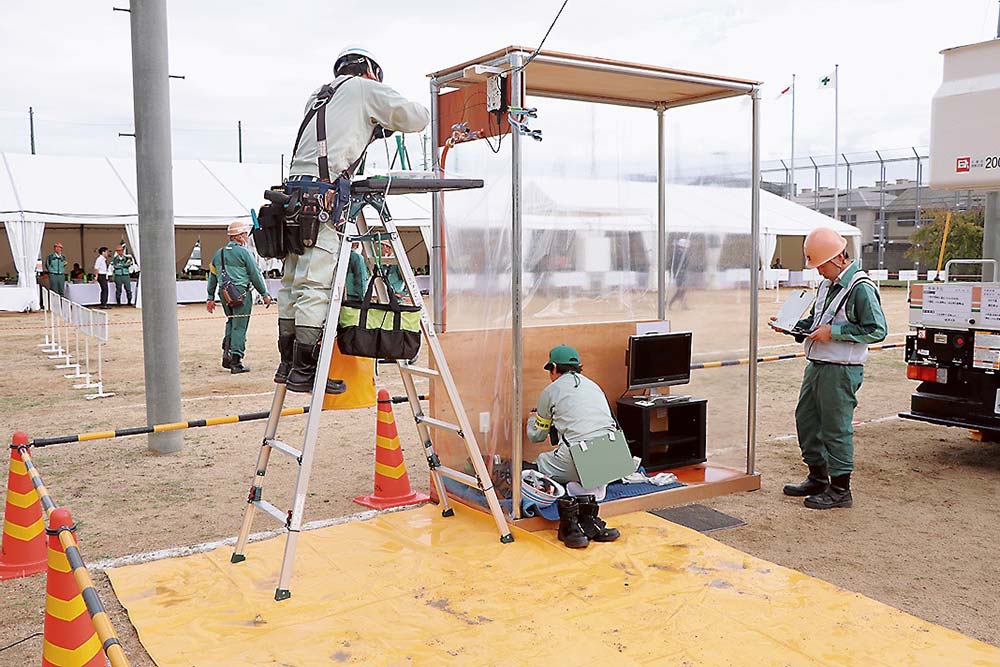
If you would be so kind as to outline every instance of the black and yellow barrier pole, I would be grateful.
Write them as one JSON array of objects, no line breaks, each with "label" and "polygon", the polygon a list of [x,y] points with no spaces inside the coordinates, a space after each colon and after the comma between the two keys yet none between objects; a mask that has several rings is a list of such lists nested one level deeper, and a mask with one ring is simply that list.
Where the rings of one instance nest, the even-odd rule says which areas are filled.
[{"label": "black and yellow barrier pole", "polygon": [[[690,370],[696,370],[744,365],[750,364],[749,358],[717,361],[699,363],[690,365]],[[801,358],[806,356],[806,352],[799,352],[777,355],[758,357],[757,362],[761,363]],[[870,345],[868,350],[881,350],[905,347],[905,343],[888,343],[890,344]]]},{"label": "black and yellow barrier pole", "polygon": [[[271,415],[269,410],[244,414],[193,420],[182,422],[168,423],[126,428],[109,431],[99,431],[46,438],[36,438],[30,442],[30,446],[35,447],[106,439],[110,439],[164,432],[247,422],[267,419]],[[309,412],[309,406],[282,409],[281,416],[289,416],[305,414]],[[391,398],[392,403],[400,403],[409,401],[406,396],[396,396]],[[420,395],[419,400],[426,400],[426,396]]]}]

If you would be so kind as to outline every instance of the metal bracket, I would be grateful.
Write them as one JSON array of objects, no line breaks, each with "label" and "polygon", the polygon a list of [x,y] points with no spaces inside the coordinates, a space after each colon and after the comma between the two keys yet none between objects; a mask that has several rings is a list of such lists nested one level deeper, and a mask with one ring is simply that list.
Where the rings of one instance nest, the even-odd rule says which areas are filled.
[{"label": "metal bracket", "polygon": [[[435,453],[427,457],[428,465],[431,470],[433,470],[441,466],[440,457]],[[424,446],[427,447],[432,446],[429,442]]]},{"label": "metal bracket", "polygon": [[352,194],[348,218],[348,222],[352,223],[356,222],[357,217],[366,206],[370,206],[378,212],[380,218],[384,223],[393,219],[390,213],[383,193],[375,193],[369,192],[359,196]]},{"label": "metal bracket", "polygon": [[256,501],[260,501],[262,498],[262,487],[255,486],[251,486],[250,491],[248,497],[248,503],[252,503]]}]

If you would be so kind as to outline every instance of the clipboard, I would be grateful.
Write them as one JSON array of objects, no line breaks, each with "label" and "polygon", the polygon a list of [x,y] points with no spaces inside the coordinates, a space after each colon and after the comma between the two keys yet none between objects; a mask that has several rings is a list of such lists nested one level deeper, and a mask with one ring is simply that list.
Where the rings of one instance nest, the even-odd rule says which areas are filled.
[{"label": "clipboard", "polygon": [[619,429],[614,432],[585,441],[570,443],[569,448],[571,456],[580,478],[580,484],[585,488],[598,487],[631,474],[635,471],[636,466],[626,440],[624,432]]}]

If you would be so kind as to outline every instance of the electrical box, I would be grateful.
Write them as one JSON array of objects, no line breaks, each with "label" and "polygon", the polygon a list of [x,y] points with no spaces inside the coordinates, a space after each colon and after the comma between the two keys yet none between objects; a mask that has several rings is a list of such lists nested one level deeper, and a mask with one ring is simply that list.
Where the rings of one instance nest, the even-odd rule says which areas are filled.
[{"label": "electrical box", "polygon": [[486,111],[491,112],[501,111],[503,103],[503,79],[499,74],[487,78],[486,83]]},{"label": "electrical box", "polygon": [[935,189],[954,190],[1000,190],[1000,76],[1000,39],[943,50],[943,81],[932,99],[930,150],[930,186]]}]

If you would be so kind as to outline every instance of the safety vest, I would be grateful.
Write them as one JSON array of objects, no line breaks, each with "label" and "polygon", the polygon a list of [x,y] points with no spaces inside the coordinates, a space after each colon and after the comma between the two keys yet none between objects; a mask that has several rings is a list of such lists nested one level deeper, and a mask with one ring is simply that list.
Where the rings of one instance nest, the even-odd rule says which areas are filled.
[{"label": "safety vest", "polygon": [[[846,288],[841,290],[830,302],[826,304],[828,294],[833,282],[828,280],[822,282],[817,292],[815,317],[812,325],[811,332],[823,324],[842,325],[852,323],[847,316],[847,305],[848,299],[854,288],[863,281],[875,286],[867,274],[859,269],[854,275]],[[833,340],[826,342],[812,341],[806,338],[805,345],[806,355],[808,360],[845,365],[863,365],[868,355],[868,344]],[[821,312],[821,304],[827,305]]]}]

